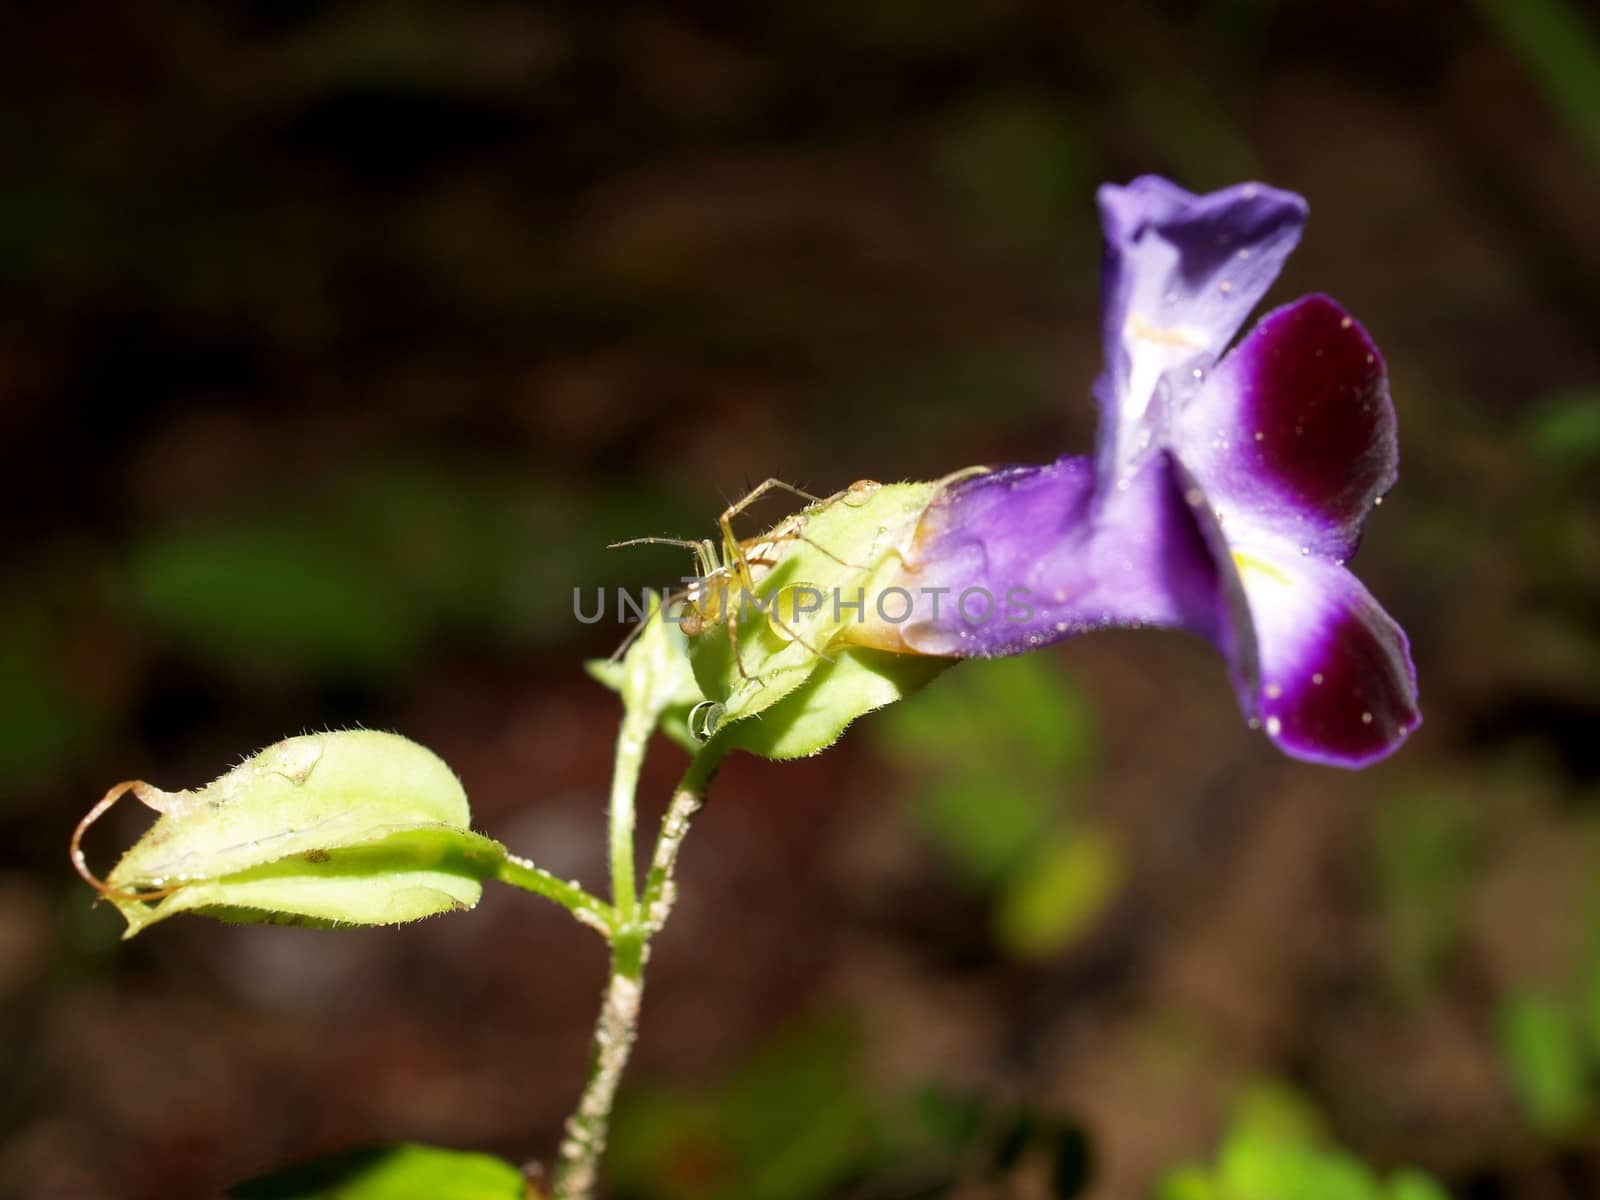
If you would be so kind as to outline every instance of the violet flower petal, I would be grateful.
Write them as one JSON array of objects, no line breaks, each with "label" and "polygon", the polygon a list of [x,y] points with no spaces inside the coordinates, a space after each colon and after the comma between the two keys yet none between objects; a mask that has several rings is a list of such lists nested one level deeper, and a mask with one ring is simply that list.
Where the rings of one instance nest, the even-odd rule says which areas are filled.
[{"label": "violet flower petal", "polygon": [[[1106,237],[1105,370],[1094,387],[1102,410],[1098,461],[1070,458],[958,479],[931,502],[901,553],[901,565],[878,581],[916,597],[903,622],[868,619],[845,635],[850,640],[928,655],[983,656],[1016,653],[1098,627],[1143,625],[1183,629],[1208,639],[1225,655],[1244,715],[1290,755],[1331,765],[1362,766],[1392,751],[1421,722],[1406,636],[1343,564],[1356,549],[1366,516],[1398,476],[1395,424],[1382,357],[1364,331],[1333,300],[1313,295],[1269,314],[1229,356],[1216,361],[1298,240],[1307,209],[1300,197],[1252,183],[1199,197],[1155,177],[1099,192]],[[989,598],[976,612],[961,600],[969,592]]]},{"label": "violet flower petal", "polygon": [[1099,461],[1102,488],[1130,475],[1159,444],[1175,409],[1195,388],[1198,370],[1204,376],[1271,284],[1300,237],[1308,209],[1303,198],[1252,182],[1198,197],[1159,177],[1145,176],[1125,186],[1104,185],[1098,195],[1105,240],[1103,338],[1106,365],[1093,390],[1102,410]]},{"label": "violet flower petal", "polygon": [[1354,555],[1364,523],[1375,502],[1395,484],[1398,474],[1396,423],[1382,356],[1363,329],[1334,300],[1313,294],[1268,314],[1221,362],[1178,416],[1174,442],[1185,464],[1234,537],[1257,530],[1341,562]]},{"label": "violet flower petal", "polygon": [[1253,547],[1233,551],[1248,603],[1260,657],[1260,689],[1253,695],[1240,694],[1247,713],[1254,711],[1268,736],[1284,751],[1299,758],[1334,766],[1359,767],[1390,754],[1420,722],[1416,678],[1405,634],[1356,578],[1335,562],[1280,549]]},{"label": "violet flower petal", "polygon": [[985,657],[1017,653],[1098,628],[1129,626],[1178,627],[1231,647],[1235,622],[1223,594],[1231,584],[1226,548],[1219,535],[1208,535],[1186,494],[1191,490],[1170,455],[1161,455],[1101,503],[1095,504],[1093,463],[1085,457],[1065,457],[1044,466],[1010,468],[957,481],[928,507],[903,558],[904,566],[881,585],[906,589],[914,599],[909,616],[889,624],[874,614],[847,634],[849,640],[926,654]]}]

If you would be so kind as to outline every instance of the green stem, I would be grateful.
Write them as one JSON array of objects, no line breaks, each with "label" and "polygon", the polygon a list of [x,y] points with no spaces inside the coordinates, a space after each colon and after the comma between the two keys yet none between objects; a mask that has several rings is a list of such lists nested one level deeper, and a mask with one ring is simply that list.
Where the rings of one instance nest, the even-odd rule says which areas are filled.
[{"label": "green stem", "polygon": [[636,921],[637,904],[634,847],[635,825],[635,796],[645,751],[656,716],[656,712],[631,709],[625,714],[619,730],[609,812],[609,855],[613,905],[618,929],[632,925]]},{"label": "green stem", "polygon": [[675,888],[672,878],[678,852],[693,817],[700,807],[711,779],[720,765],[726,750],[714,739],[696,755],[676,789],[662,824],[646,879],[643,906],[650,933],[659,930],[665,923],[675,898]]},{"label": "green stem", "polygon": [[568,909],[580,921],[596,928],[608,937],[614,920],[612,907],[574,883],[563,880],[526,859],[507,853],[495,863],[494,878],[498,881],[545,897]]},{"label": "green stem", "polygon": [[[699,750],[674,793],[655,848],[645,890],[645,921],[631,920],[622,919],[620,889],[613,927],[610,973],[593,1035],[589,1078],[578,1105],[568,1119],[553,1184],[554,1200],[591,1200],[595,1187],[616,1095],[636,1037],[650,937],[665,920],[671,906],[674,863],[693,815],[726,749],[714,739]],[[625,813],[628,832],[629,886],[632,890],[632,792],[625,809],[619,809],[614,789],[612,812],[613,867],[616,863],[618,812]],[[619,738],[619,776],[624,754]]]}]

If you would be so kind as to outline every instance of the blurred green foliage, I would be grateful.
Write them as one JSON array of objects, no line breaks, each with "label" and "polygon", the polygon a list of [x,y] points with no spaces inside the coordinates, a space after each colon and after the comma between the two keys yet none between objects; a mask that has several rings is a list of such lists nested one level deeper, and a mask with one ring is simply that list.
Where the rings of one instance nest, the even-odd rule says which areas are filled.
[{"label": "blurred green foliage", "polygon": [[1600,1116],[1600,884],[1591,887],[1580,954],[1563,987],[1521,985],[1503,1000],[1498,1011],[1497,1034],[1501,1057],[1511,1085],[1524,1114],[1536,1131],[1559,1141],[1577,1140],[1590,1132]]},{"label": "blurred green foliage", "polygon": [[1576,470],[1592,464],[1600,455],[1600,388],[1575,388],[1546,397],[1534,410],[1528,421],[1526,438],[1529,451],[1540,460],[1568,470]]},{"label": "blurred green foliage", "polygon": [[[0,611],[0,784],[30,779],[45,773],[78,746],[97,720],[87,700],[67,684],[57,633],[42,606],[24,601],[7,611]],[[11,790],[0,785],[0,796]]]},{"label": "blurred green foliage", "polygon": [[1044,248],[1067,245],[1063,240],[1084,231],[1075,214],[1093,187],[1095,171],[1088,144],[1060,103],[1042,95],[1002,91],[981,96],[950,114],[940,131],[936,155],[937,169],[954,198],[983,228],[1004,230],[1019,242]]},{"label": "blurred green foliage", "polygon": [[[585,589],[585,612],[594,610],[594,593],[653,566],[662,573],[651,585],[674,584],[683,563],[622,557],[605,544],[638,529],[697,528],[701,523],[676,500],[640,488],[620,489],[593,500],[542,486],[537,479],[450,462],[376,458],[304,487],[255,494],[226,509],[199,513],[142,531],[88,579],[74,554],[44,554],[25,570],[29,588],[0,612],[0,782],[23,783],[57,769],[91,735],[106,736],[117,717],[98,689],[73,676],[99,670],[91,654],[70,644],[76,630],[63,617],[67,596],[81,619],[101,621],[130,654],[176,650],[217,677],[248,681],[288,678],[361,683],[390,681],[448,636],[458,646],[533,648],[567,639],[575,632],[573,588]],[[626,629],[608,625],[619,643]]]},{"label": "blurred green foliage", "polygon": [[530,1200],[529,1183],[517,1167],[490,1156],[412,1144],[361,1147],[331,1154],[238,1185],[226,1193],[231,1200],[423,1200]]},{"label": "blurred green foliage", "polygon": [[1567,1008],[1543,993],[1530,990],[1514,995],[1502,1004],[1499,1015],[1499,1040],[1513,1086],[1525,1114],[1537,1130],[1552,1135],[1569,1134],[1593,1112],[1595,1103],[1581,1032]]},{"label": "blurred green foliage", "polygon": [[361,675],[388,673],[410,662],[431,633],[447,627],[487,642],[536,642],[570,632],[573,587],[594,586],[614,576],[618,561],[605,558],[606,528],[625,519],[616,506],[585,510],[573,496],[548,492],[532,481],[440,467],[395,463],[359,470],[307,495],[283,499],[258,513],[228,513],[153,532],[131,548],[126,569],[135,609],[152,627],[221,669],[281,664],[297,669]]},{"label": "blurred green foliage", "polygon": [[996,939],[1011,954],[1031,958],[1057,953],[1085,934],[1119,891],[1126,869],[1119,843],[1080,811],[1076,796],[1092,779],[1096,737],[1086,697],[1047,655],[965,664],[917,697],[890,710],[872,728],[880,751],[912,777],[907,790],[913,823],[936,848],[961,881],[991,898]]},{"label": "blurred green foliage", "polygon": [[1400,1170],[1384,1178],[1360,1160],[1330,1143],[1314,1111],[1294,1094],[1274,1085],[1261,1085],[1244,1093],[1212,1164],[1180,1166],[1166,1175],[1155,1189],[1156,1200],[1448,1200],[1448,1192],[1434,1180],[1418,1171]]},{"label": "blurred green foliage", "polygon": [[824,1023],[795,1031],[768,1046],[719,1087],[697,1094],[639,1089],[626,1097],[613,1124],[609,1170],[623,1194],[695,1200],[800,1200],[820,1194],[881,1154],[883,1133],[855,1069],[859,1051],[853,1031],[841,1024]]},{"label": "blurred green foliage", "polygon": [[1071,1200],[1085,1187],[1090,1171],[1088,1142],[1077,1125],[1030,1110],[998,1105],[928,1084],[899,1099],[884,1099],[868,1087],[860,1037],[847,1022],[822,1018],[783,1031],[725,1080],[702,1088],[638,1088],[624,1096],[612,1128],[607,1168],[617,1195],[635,1200],[815,1200],[848,1185],[860,1197],[941,1197],[973,1180],[1001,1180],[1028,1163],[1044,1169],[1056,1200]]},{"label": "blurred green foliage", "polygon": [[1420,998],[1432,988],[1458,948],[1467,924],[1464,906],[1472,875],[1472,838],[1459,793],[1444,785],[1424,786],[1388,796],[1374,811],[1374,874],[1390,969],[1397,984],[1414,998]]},{"label": "blurred green foliage", "polygon": [[1478,0],[1479,6],[1498,29],[1508,45],[1521,57],[1526,68],[1572,131],[1587,143],[1590,151],[1600,162],[1600,43],[1596,42],[1592,8],[1587,12],[1566,0]]}]

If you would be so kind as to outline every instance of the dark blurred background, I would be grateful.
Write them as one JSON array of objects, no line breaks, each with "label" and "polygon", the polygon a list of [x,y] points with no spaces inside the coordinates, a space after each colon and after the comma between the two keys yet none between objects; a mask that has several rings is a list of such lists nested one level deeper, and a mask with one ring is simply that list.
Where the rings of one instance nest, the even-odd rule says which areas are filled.
[{"label": "dark blurred background", "polygon": [[[1091,446],[1098,331],[1096,184],[1157,170],[1198,191],[1257,177],[1310,198],[1309,233],[1269,301],[1327,290],[1355,312],[1387,352],[1402,436],[1402,483],[1372,523],[1357,569],[1413,637],[1427,724],[1393,761],[1356,775],[1287,762],[1243,726],[1215,655],[1179,635],[1095,635],[1016,662],[966,665],[813,761],[728,764],[684,856],[681,906],[656,947],[642,1040],[615,1137],[615,1195],[770,1200],[911,1195],[928,1129],[1008,1112],[1088,1138],[1096,1200],[1134,1200],[1179,1162],[1210,1160],[1243,1105],[1288,1107],[1379,1169],[1415,1163],[1470,1198],[1600,1195],[1600,738],[1600,56],[1600,15],[1559,0],[1391,3],[704,0],[672,4],[152,3],[11,5],[0,25],[0,1017],[0,1194],[67,1198],[203,1196],[282,1161],[373,1138],[408,1138],[547,1158],[578,1089],[604,962],[599,941],[550,906],[497,889],[474,914],[345,935],[176,921],[128,944],[66,863],[72,823],[117,779],[195,787],[280,735],[355,724],[398,729],[439,751],[464,778],[478,827],[556,871],[603,886],[602,813],[617,703],[581,671],[622,632],[573,621],[572,588],[672,583],[687,565],[671,550],[604,551],[631,534],[705,535],[728,498],[772,474],[828,493],[858,478],[930,478],[974,462],[1035,461]],[[1007,1180],[974,1180],[961,1196],[1049,1195],[1025,1152]],[[147,820],[128,805],[90,839],[104,866]],[[643,805],[656,814],[683,758],[664,745],[648,761]]]}]

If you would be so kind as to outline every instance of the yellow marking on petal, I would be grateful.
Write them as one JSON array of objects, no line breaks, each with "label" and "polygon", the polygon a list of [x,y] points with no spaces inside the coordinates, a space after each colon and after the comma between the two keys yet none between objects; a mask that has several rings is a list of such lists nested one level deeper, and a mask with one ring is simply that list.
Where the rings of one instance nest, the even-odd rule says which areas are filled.
[{"label": "yellow marking on petal", "polygon": [[1125,333],[1151,342],[1197,350],[1206,350],[1205,343],[1186,331],[1174,328],[1162,328],[1152,325],[1137,313],[1129,313],[1125,323]]},{"label": "yellow marking on petal", "polygon": [[1285,587],[1292,586],[1292,580],[1288,575],[1277,567],[1255,556],[1239,551],[1233,551],[1232,556],[1236,566],[1241,575],[1254,575],[1267,578]]}]

